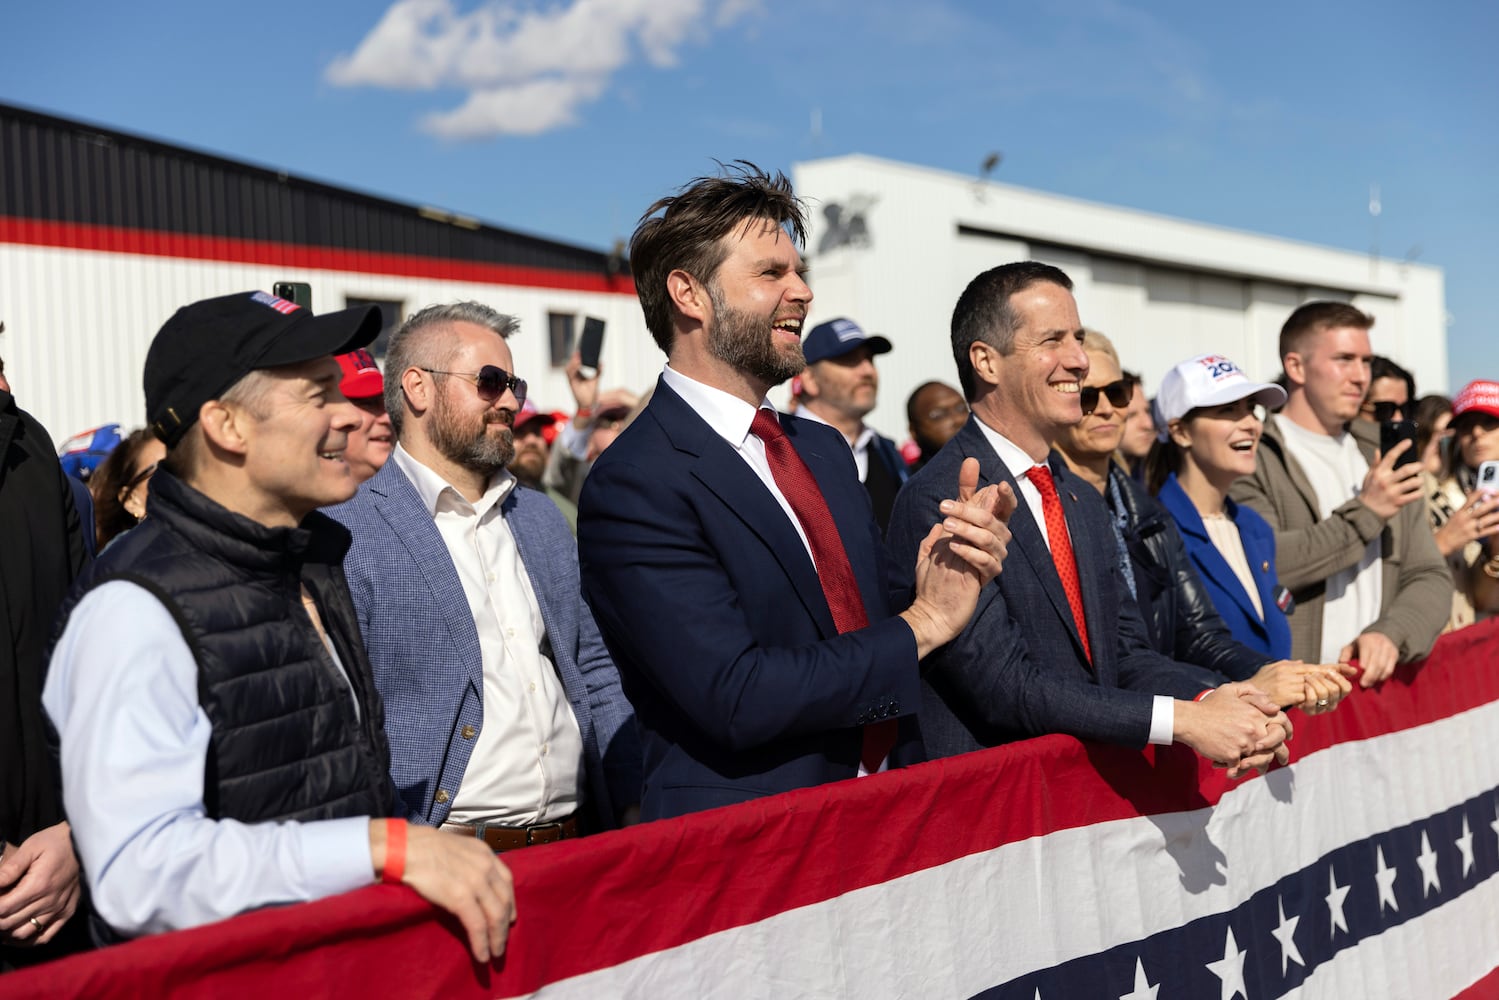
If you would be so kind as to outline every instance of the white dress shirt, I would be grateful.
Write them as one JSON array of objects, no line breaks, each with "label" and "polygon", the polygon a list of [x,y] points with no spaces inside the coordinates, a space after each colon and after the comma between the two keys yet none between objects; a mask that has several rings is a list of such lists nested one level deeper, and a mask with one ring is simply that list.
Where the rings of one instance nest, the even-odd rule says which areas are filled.
[{"label": "white dress shirt", "polygon": [[135,936],[201,925],[264,906],[309,900],[349,891],[374,882],[367,818],[253,824],[207,818],[202,795],[211,724],[198,701],[198,667],[177,625],[165,607],[147,590],[128,582],[112,580],[89,592],[76,607],[52,656],[42,701],[60,736],[64,803],[94,903],[107,923],[121,934]]},{"label": "white dress shirt", "polygon": [[[873,428],[861,424],[860,432],[850,444],[860,482],[867,482],[869,465],[869,447],[876,434]],[[797,416],[831,427],[832,425],[809,407],[804,406],[797,409]]]},{"label": "white dress shirt", "polygon": [[541,651],[546,632],[539,605],[501,504],[517,482],[507,470],[496,473],[476,505],[398,444],[392,456],[430,511],[462,585],[479,638],[483,676],[483,721],[448,817],[448,822],[526,825],[562,820],[577,810],[584,766],[581,731],[553,663]]},{"label": "white dress shirt", "polygon": [[[1041,495],[1026,473],[1032,467],[1041,466],[1046,468],[1049,476],[1052,472],[1045,462],[1036,462],[1020,447],[980,420],[979,428],[1004,465],[1019,488],[1018,502],[1025,504],[1049,549],[1051,545]],[[1151,720],[1148,740],[1151,744],[1168,745],[1174,742],[1174,698],[1157,694],[1153,699]],[[1033,655],[1038,655],[1040,651],[1033,651]]]},{"label": "white dress shirt", "polygon": [[763,441],[749,430],[759,408],[777,413],[767,397],[757,409],[732,394],[680,374],[668,365],[663,370],[663,380],[701,418],[740,455],[774,497],[797,532],[809,556],[813,558],[810,544],[799,519],[776,483],[769,464]]}]

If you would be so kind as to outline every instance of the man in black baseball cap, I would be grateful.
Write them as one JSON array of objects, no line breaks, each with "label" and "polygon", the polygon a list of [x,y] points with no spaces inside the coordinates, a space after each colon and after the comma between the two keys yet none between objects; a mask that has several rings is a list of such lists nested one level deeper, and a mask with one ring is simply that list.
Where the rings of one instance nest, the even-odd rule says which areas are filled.
[{"label": "man in black baseball cap", "polygon": [[351,536],[316,508],[350,499],[357,486],[342,453],[360,414],[340,393],[341,370],[333,355],[369,344],[381,326],[373,307],[316,316],[266,292],[249,292],[199,302],[181,309],[161,328],[148,353],[144,382],[148,421],[170,450],[152,481],[146,520],[118,540],[80,579],[60,614],[65,627],[53,653],[42,701],[60,736],[64,800],[102,937],[128,937],[208,923],[247,910],[344,892],[375,881],[402,882],[459,917],[479,962],[501,953],[514,908],[509,874],[483,843],[399,820],[382,712],[342,565]]}]

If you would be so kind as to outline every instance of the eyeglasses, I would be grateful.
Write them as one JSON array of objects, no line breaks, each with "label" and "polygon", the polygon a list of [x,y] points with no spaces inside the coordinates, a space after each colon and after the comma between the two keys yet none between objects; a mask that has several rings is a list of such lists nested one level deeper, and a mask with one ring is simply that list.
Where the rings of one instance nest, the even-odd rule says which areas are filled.
[{"label": "eyeglasses", "polygon": [[1367,402],[1363,405],[1365,410],[1372,413],[1375,420],[1380,423],[1406,419],[1405,405],[1392,401],[1380,401],[1376,402]]},{"label": "eyeglasses", "polygon": [[1114,409],[1123,409],[1127,407],[1132,397],[1135,383],[1133,379],[1124,378],[1100,387],[1083,387],[1080,391],[1081,408],[1084,416],[1092,414],[1096,408],[1100,394],[1105,395]]},{"label": "eyeglasses", "polygon": [[420,369],[430,374],[449,375],[474,380],[480,399],[486,402],[492,402],[500,397],[507,388],[512,392],[518,404],[524,404],[527,394],[527,382],[511,373],[493,365],[485,365],[476,373],[435,370],[427,368]]}]

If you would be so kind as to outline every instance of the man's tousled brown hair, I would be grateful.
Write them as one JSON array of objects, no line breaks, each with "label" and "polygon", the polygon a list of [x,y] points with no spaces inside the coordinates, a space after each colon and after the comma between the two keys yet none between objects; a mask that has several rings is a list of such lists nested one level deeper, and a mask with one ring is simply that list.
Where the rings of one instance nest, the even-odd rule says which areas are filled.
[{"label": "man's tousled brown hair", "polygon": [[676,194],[659,199],[642,215],[630,242],[630,265],[647,325],[659,347],[669,355],[674,339],[672,305],[667,288],[667,276],[674,270],[682,270],[705,285],[710,283],[729,252],[722,239],[748,220],[761,219],[786,229],[798,246],[806,245],[806,211],[783,173],[769,174],[751,162],[739,160],[727,165],[720,163],[721,174],[693,179]]}]

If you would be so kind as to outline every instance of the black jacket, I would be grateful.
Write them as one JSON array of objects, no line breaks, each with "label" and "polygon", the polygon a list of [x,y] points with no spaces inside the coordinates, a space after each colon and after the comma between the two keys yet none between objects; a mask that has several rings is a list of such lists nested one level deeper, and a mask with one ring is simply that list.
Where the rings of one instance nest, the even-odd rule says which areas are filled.
[{"label": "black jacket", "polygon": [[[1180,532],[1168,511],[1117,465],[1110,464],[1110,483],[1117,486],[1126,519],[1124,535],[1133,571],[1138,603],[1155,649],[1176,660],[1214,670],[1232,680],[1246,680],[1268,661],[1264,653],[1236,641],[1219,615],[1192,564]],[[1112,488],[1106,495],[1112,512],[1117,514]]]},{"label": "black jacket", "polygon": [[[198,699],[212,725],[205,771],[204,803],[208,816],[254,822],[393,815],[395,800],[380,702],[341,565],[350,540],[347,529],[319,512],[309,515],[298,528],[268,528],[226,509],[161,469],[152,479],[146,520],[120,538],[80,580],[63,611],[65,616],[89,590],[111,580],[124,579],[151,591],[173,615],[198,665]],[[302,605],[301,588],[306,585],[344,670],[334,663]]]},{"label": "black jacket", "polygon": [[11,394],[0,389],[0,834],[14,844],[63,819],[59,781],[48,748],[41,705],[41,695],[53,620],[70,586],[87,562],[82,529],[67,482],[47,432],[27,413],[17,408]]}]

